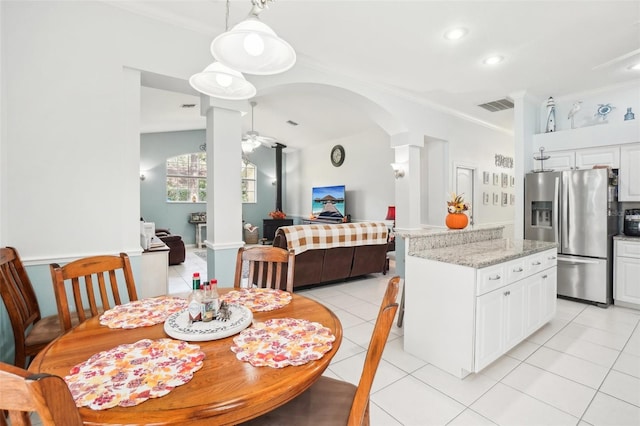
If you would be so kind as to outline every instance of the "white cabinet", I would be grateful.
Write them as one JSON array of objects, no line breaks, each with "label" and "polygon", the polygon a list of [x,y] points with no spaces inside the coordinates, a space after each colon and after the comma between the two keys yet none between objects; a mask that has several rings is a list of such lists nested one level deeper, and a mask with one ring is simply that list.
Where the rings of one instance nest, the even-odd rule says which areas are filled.
[{"label": "white cabinet", "polygon": [[605,147],[600,147],[570,150],[548,151],[544,153],[550,157],[544,161],[544,169],[551,169],[556,171],[593,168],[595,166],[608,166],[612,168],[620,168],[620,146],[607,146]]},{"label": "white cabinet", "polygon": [[640,309],[640,280],[637,279],[640,275],[640,241],[633,241],[616,239],[614,246],[614,255],[615,259],[614,270],[614,304],[633,308]]},{"label": "white cabinet", "polygon": [[405,351],[461,378],[472,372],[478,372],[497,359],[555,316],[557,252],[555,248],[546,251],[478,269],[411,256],[406,257],[404,341]]},{"label": "white cabinet", "polygon": [[169,248],[165,244],[164,246],[143,252],[141,260],[141,279],[137,286],[137,290],[138,298],[140,299],[168,294],[168,260]]},{"label": "white cabinet", "polygon": [[544,153],[550,157],[546,160],[544,160],[544,166],[545,170],[563,171],[564,170],[573,170],[575,167],[575,151],[549,151]]},{"label": "white cabinet", "polygon": [[[514,284],[483,295],[477,298],[476,309],[476,340],[475,371],[481,370],[506,352],[506,348],[510,348],[516,345],[524,338],[525,328],[525,318],[523,313],[527,311],[526,304],[527,296],[524,281],[519,281]],[[540,310],[539,306],[535,306],[534,310]]]},{"label": "white cabinet", "polygon": [[618,197],[619,201],[640,201],[640,143],[624,145],[620,148],[620,164],[618,180],[619,185],[618,190]]}]

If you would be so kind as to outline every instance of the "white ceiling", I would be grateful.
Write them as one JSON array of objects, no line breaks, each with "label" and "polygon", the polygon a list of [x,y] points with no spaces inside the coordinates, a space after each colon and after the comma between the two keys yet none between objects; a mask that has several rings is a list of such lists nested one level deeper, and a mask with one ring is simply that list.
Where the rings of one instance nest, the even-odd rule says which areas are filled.
[{"label": "white ceiling", "polygon": [[[631,64],[640,62],[640,1],[480,1],[392,1],[356,0],[346,1],[278,0],[261,14],[261,19],[292,45],[298,54],[298,61],[324,68],[402,93],[428,103],[435,103],[505,129],[512,129],[512,111],[490,113],[476,106],[526,89],[543,101],[549,96],[560,97],[638,81],[640,72],[627,69]],[[358,133],[372,124],[361,112],[321,92],[298,89],[256,97],[258,104],[255,110],[255,131],[277,138],[292,148]],[[219,0],[115,2],[118,6],[203,33],[212,38],[224,30],[225,2]],[[199,98],[145,87],[142,93],[142,132],[205,128],[198,107],[187,110],[178,107],[185,103],[199,103]],[[235,0],[231,2],[230,26],[245,18],[250,8],[250,0]],[[443,39],[445,30],[460,25],[470,30],[464,39],[454,42]],[[505,56],[505,62],[491,67],[481,61],[491,53]],[[300,123],[296,128],[285,123],[287,119]],[[250,129],[250,116],[245,116],[245,128]]]}]

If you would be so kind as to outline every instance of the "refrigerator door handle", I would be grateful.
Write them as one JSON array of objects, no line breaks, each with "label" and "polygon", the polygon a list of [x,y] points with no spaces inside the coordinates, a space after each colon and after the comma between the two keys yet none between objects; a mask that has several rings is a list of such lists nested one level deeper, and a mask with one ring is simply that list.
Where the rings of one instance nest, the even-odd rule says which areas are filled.
[{"label": "refrigerator door handle", "polygon": [[561,246],[561,250],[564,250],[569,240],[570,229],[569,228],[570,219],[569,202],[569,185],[568,181],[569,177],[567,173],[563,171],[562,176],[562,218],[562,223],[560,232],[562,237]]},{"label": "refrigerator door handle", "polygon": [[559,223],[559,204],[560,200],[559,187],[559,177],[554,178],[554,200],[553,211],[554,213],[552,218],[553,222],[552,224],[554,231],[554,235],[555,243],[558,244],[559,242],[559,231],[558,227]]}]

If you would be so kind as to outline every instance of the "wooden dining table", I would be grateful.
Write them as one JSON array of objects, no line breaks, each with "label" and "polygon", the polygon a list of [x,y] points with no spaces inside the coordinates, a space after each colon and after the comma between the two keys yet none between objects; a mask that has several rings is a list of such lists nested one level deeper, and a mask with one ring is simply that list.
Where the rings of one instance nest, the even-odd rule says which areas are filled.
[{"label": "wooden dining table", "polygon": [[[103,410],[95,410],[85,407],[78,408],[85,425],[107,424],[146,425],[191,424],[224,425],[235,424],[257,417],[282,405],[302,393],[321,376],[338,350],[342,340],[342,329],[340,321],[332,311],[317,301],[293,293],[291,302],[282,308],[266,312],[253,312],[253,322],[276,318],[294,318],[317,322],[330,329],[335,337],[332,349],[321,358],[299,366],[287,366],[283,368],[257,367],[236,358],[236,354],[230,350],[234,336],[216,340],[195,342],[205,354],[202,368],[196,372],[188,383],[175,388],[165,396],[151,399],[131,407],[115,407]],[[36,356],[28,370],[34,373],[47,373],[65,377],[73,367],[85,361],[98,352],[108,350],[122,344],[133,343],[143,339],[155,339],[170,338],[165,332],[162,323],[153,326],[130,329],[114,329],[100,325],[98,317],[92,317],[52,342]],[[223,294],[233,289],[223,288],[218,290]]]}]

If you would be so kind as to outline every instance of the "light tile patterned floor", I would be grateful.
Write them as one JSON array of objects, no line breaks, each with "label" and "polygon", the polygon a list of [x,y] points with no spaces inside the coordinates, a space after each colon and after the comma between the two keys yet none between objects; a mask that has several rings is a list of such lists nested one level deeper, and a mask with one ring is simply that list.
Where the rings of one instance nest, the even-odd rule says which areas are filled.
[{"label": "light tile patterned floor", "polygon": [[[633,425],[640,426],[640,311],[611,306],[607,309],[559,299],[556,318],[480,373],[461,380],[403,351],[403,329],[394,325],[377,373],[371,396],[372,426],[483,425]],[[326,375],[357,383],[379,305],[390,275],[376,274],[364,279],[301,291],[306,296],[316,299],[332,309],[341,320],[344,330],[343,342]],[[197,271],[206,277],[206,262],[188,250],[186,264],[170,267],[170,288],[172,292],[190,291],[191,273]]]}]

